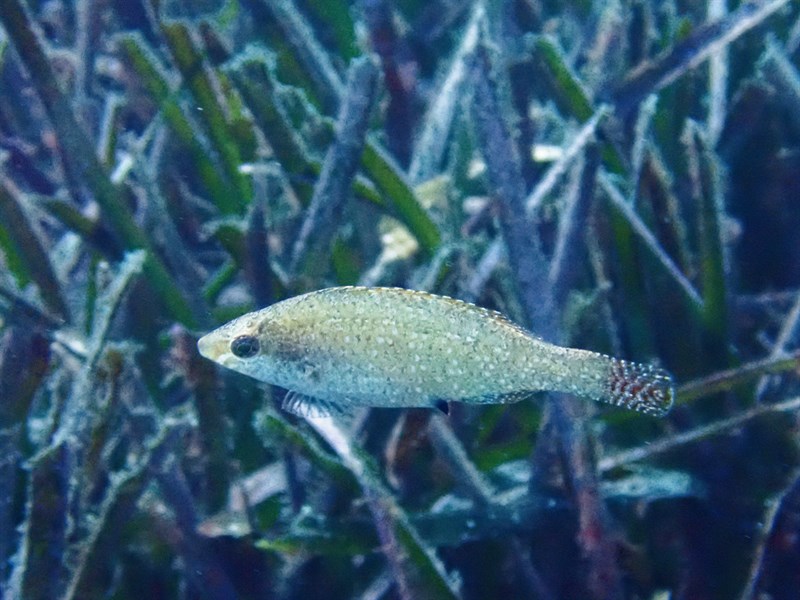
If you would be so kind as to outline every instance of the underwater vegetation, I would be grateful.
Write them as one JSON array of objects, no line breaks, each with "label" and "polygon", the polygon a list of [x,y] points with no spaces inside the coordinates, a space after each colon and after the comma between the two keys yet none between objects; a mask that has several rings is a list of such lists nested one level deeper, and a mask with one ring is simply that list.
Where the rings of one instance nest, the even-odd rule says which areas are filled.
[{"label": "underwater vegetation", "polygon": [[[800,597],[800,6],[792,0],[729,1],[371,0],[0,0],[0,598],[417,599],[441,598],[788,599]],[[422,408],[359,408],[349,417],[307,418],[280,410],[286,390],[261,384],[200,357],[196,341],[229,320],[315,289],[352,285],[408,288],[449,296],[501,312],[548,342],[662,367],[676,378],[675,406],[662,419],[547,391],[513,404],[450,403],[448,414]]]}]

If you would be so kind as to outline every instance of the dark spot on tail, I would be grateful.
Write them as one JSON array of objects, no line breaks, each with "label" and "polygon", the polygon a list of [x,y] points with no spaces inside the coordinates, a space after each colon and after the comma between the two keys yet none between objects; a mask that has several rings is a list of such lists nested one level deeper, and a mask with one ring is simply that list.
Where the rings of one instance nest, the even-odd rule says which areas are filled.
[{"label": "dark spot on tail", "polygon": [[613,360],[609,381],[609,402],[613,404],[641,412],[658,416],[663,416],[671,409],[674,397],[674,388],[671,376],[664,370],[651,366],[619,360]]},{"label": "dark spot on tail", "polygon": [[446,415],[449,415],[449,404],[447,401],[443,400],[439,400],[435,402],[435,408],[439,410],[441,412]]}]

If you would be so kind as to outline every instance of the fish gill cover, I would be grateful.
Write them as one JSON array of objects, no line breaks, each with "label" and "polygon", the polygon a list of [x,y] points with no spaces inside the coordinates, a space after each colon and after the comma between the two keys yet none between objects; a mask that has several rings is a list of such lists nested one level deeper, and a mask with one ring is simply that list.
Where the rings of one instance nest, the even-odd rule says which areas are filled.
[{"label": "fish gill cover", "polygon": [[[449,2],[445,0],[213,0],[203,1],[0,0],[0,596],[11,598],[664,598],[795,598],[800,585],[800,458],[797,435],[800,208],[800,5],[789,0],[680,2],[675,0]],[[619,357],[615,389],[636,395],[648,385],[628,380],[634,362],[670,372],[677,383],[674,409],[663,419],[579,400],[565,393],[541,393],[518,403],[474,406],[437,399],[436,410],[363,408],[327,419],[287,414],[279,406],[301,407],[304,399],[217,367],[198,353],[197,339],[232,319],[313,290],[352,285],[422,290],[499,311],[547,342]],[[392,327],[393,311],[387,308],[373,328]],[[488,367],[467,379],[483,383],[496,377]],[[257,351],[249,340],[236,346],[242,356]]]}]

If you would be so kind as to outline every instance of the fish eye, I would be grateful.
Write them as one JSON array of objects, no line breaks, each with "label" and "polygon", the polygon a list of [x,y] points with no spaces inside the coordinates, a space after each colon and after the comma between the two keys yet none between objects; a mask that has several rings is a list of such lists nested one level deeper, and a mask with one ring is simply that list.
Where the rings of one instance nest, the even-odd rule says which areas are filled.
[{"label": "fish eye", "polygon": [[252,357],[259,353],[260,347],[258,339],[253,336],[246,335],[235,338],[231,343],[231,351],[236,357],[244,359]]}]

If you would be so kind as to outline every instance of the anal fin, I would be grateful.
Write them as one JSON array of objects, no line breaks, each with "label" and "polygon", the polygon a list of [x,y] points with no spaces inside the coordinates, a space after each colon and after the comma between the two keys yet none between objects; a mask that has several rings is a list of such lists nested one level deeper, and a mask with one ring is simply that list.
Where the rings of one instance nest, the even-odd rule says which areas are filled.
[{"label": "anal fin", "polygon": [[517,390],[492,394],[487,394],[475,397],[459,398],[459,401],[469,404],[509,404],[514,403],[531,398],[538,390]]},{"label": "anal fin", "polygon": [[284,397],[282,404],[282,409],[286,411],[301,417],[322,418],[330,417],[333,415],[340,415],[344,413],[343,408],[337,403],[315,397],[311,397],[295,391],[288,391]]}]

